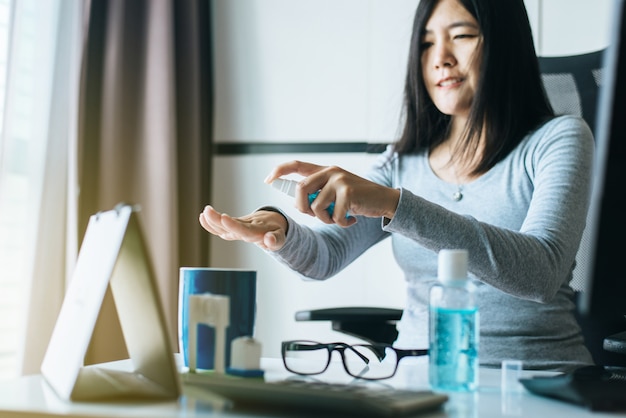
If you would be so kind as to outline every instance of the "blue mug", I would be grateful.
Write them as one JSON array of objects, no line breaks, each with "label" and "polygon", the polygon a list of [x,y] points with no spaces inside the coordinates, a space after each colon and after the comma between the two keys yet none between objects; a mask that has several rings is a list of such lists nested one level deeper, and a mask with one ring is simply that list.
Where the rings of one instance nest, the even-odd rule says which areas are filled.
[{"label": "blue mug", "polygon": [[[179,348],[183,356],[185,367],[189,365],[188,325],[189,313],[189,295],[209,293],[229,296],[230,302],[229,325],[226,329],[225,363],[226,367],[230,367],[231,355],[231,343],[235,338],[245,336],[253,336],[256,306],[256,271],[239,269],[230,269],[191,267],[181,267],[179,279],[178,335],[179,339]],[[199,324],[197,332],[196,368],[201,369],[214,369],[215,330],[207,325]]]}]

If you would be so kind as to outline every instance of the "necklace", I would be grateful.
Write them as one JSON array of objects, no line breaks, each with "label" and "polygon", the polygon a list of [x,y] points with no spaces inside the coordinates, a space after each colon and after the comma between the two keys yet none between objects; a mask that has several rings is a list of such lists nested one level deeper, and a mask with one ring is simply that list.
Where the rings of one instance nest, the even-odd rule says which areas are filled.
[{"label": "necklace", "polygon": [[446,150],[442,150],[442,152],[447,152],[448,162],[444,164],[439,168],[445,173],[446,169],[451,171],[450,174],[452,174],[454,178],[454,182],[456,185],[456,190],[451,195],[452,201],[458,202],[462,200],[464,196],[463,191],[464,185],[460,182],[456,164],[455,164],[451,149],[447,148]]},{"label": "necklace", "polygon": [[459,180],[459,178],[456,166],[453,167],[453,172],[455,180],[457,186],[457,190],[452,194],[452,199],[456,202],[457,202],[463,199],[463,185]]}]

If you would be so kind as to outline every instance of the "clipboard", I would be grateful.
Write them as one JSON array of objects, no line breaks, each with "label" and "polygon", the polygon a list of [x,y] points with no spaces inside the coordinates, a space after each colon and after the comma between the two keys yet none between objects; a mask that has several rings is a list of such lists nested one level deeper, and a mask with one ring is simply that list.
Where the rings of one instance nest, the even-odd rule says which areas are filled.
[{"label": "clipboard", "polygon": [[[108,398],[149,398],[172,399],[180,395],[180,381],[155,278],[135,210],[129,205],[120,204],[113,210],[98,213],[90,217],[86,233],[80,249],[76,265],[41,367],[42,375],[59,397],[68,400],[100,400]],[[83,366],[84,360],[103,301],[108,286],[110,285],[133,370],[129,372],[97,366]]]}]

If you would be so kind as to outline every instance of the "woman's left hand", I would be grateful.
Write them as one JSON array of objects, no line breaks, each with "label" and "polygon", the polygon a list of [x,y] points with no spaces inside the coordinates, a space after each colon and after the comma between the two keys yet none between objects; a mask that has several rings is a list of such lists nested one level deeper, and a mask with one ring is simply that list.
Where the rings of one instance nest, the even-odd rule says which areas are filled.
[{"label": "woman's left hand", "polygon": [[[325,223],[329,224],[334,223],[344,227],[350,226],[356,222],[355,215],[370,217],[380,217],[393,218],[400,196],[399,190],[383,186],[358,176],[336,166],[320,166],[315,164],[299,161],[293,161],[277,165],[264,181],[269,184],[281,176],[295,173],[306,177],[298,182],[295,207],[302,212],[318,218]],[[319,191],[319,194],[311,204],[309,204],[308,195]],[[333,201],[334,207],[332,218],[326,210]]]}]

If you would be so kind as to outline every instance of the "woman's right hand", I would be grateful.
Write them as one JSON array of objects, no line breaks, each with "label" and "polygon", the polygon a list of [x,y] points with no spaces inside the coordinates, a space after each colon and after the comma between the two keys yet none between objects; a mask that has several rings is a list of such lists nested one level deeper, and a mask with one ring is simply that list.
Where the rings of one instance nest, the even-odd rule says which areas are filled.
[{"label": "woman's right hand", "polygon": [[266,250],[275,251],[279,250],[285,243],[288,224],[286,218],[280,213],[271,211],[261,210],[252,213],[241,217],[232,217],[226,214],[218,212],[212,207],[207,205],[199,217],[199,222],[208,232],[225,240],[233,241],[238,240],[253,243]]}]

